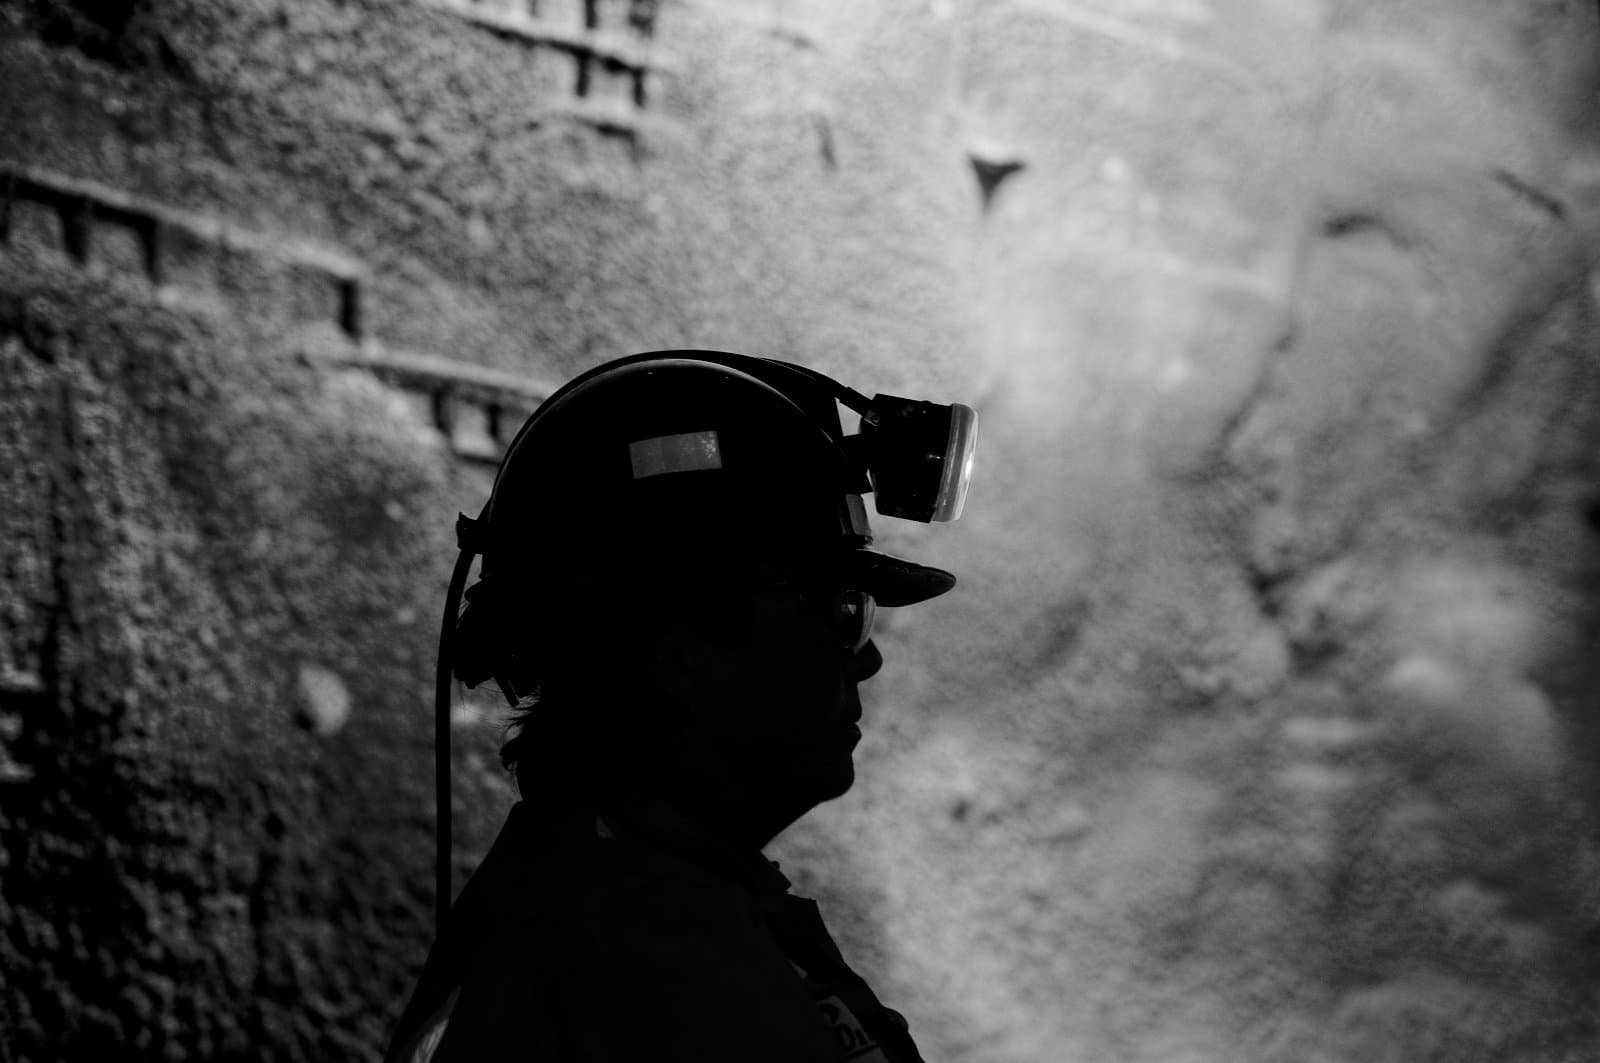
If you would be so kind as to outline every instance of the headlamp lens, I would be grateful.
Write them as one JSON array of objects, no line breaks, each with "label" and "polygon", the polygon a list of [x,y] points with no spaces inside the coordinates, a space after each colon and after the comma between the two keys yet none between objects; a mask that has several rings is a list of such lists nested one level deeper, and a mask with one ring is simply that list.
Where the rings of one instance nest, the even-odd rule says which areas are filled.
[{"label": "headlamp lens", "polygon": [[958,403],[951,405],[950,429],[942,465],[939,490],[930,521],[935,522],[949,522],[959,518],[963,510],[972,475],[977,443],[978,415],[971,407]]}]

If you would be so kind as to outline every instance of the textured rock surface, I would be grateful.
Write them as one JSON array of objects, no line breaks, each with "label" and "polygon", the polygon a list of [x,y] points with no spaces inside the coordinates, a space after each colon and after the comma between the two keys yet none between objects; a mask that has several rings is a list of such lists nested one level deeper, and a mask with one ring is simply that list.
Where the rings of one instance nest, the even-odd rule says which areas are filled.
[{"label": "textured rock surface", "polygon": [[[1600,735],[1596,727],[1600,162],[1600,27],[1592,4],[1041,0],[971,3],[260,0],[4,1],[0,24],[0,1059],[375,1058],[431,930],[430,670],[454,513],[482,503],[498,448],[550,383],[603,358],[657,346],[727,347],[809,362],[873,390],[970,398],[986,418],[979,482],[960,525],[880,527],[886,546],[958,569],[963,584],[938,604],[885,617],[857,789],[789,834],[774,852],[913,1026],[930,1060],[1314,1063],[1427,1060],[1564,1063],[1596,1056]],[[460,871],[481,854],[513,794],[494,767],[497,707],[474,695],[456,711]]]}]

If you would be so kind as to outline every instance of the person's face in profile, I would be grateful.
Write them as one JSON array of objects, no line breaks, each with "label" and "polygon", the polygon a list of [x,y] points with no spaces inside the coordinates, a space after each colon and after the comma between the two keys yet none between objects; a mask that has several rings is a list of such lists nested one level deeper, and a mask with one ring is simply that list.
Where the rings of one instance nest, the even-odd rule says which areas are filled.
[{"label": "person's face in profile", "polygon": [[716,787],[741,792],[749,799],[802,813],[816,804],[843,795],[854,783],[853,751],[860,738],[861,703],[857,684],[876,673],[882,662],[876,647],[866,640],[871,607],[839,576],[775,564],[760,566],[732,585],[718,586],[681,621],[670,626],[658,649],[655,666],[688,722],[684,754]]}]

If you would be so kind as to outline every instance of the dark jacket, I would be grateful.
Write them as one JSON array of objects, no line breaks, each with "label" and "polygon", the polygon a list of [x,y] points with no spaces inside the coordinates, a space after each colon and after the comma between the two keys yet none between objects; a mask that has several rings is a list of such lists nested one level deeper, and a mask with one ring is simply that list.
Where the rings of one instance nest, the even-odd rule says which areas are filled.
[{"label": "dark jacket", "polygon": [[516,804],[491,850],[457,899],[397,1030],[385,1063],[694,1061],[698,1063],[921,1063],[902,1016],[882,1005],[842,958],[811,900],[794,896],[776,863],[709,842],[660,807],[641,816],[602,815],[582,801],[550,799]]}]

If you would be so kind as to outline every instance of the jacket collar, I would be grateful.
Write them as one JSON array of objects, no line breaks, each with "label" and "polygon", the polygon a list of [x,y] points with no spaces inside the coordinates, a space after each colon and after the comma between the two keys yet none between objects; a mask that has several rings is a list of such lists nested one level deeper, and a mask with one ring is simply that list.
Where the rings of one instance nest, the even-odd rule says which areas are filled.
[{"label": "jacket collar", "polygon": [[768,859],[758,850],[730,844],[675,807],[657,797],[641,794],[599,803],[594,818],[595,833],[602,838],[609,834],[615,838],[643,844],[671,853],[713,874],[739,884],[758,899],[787,892],[791,884],[776,862]]}]

